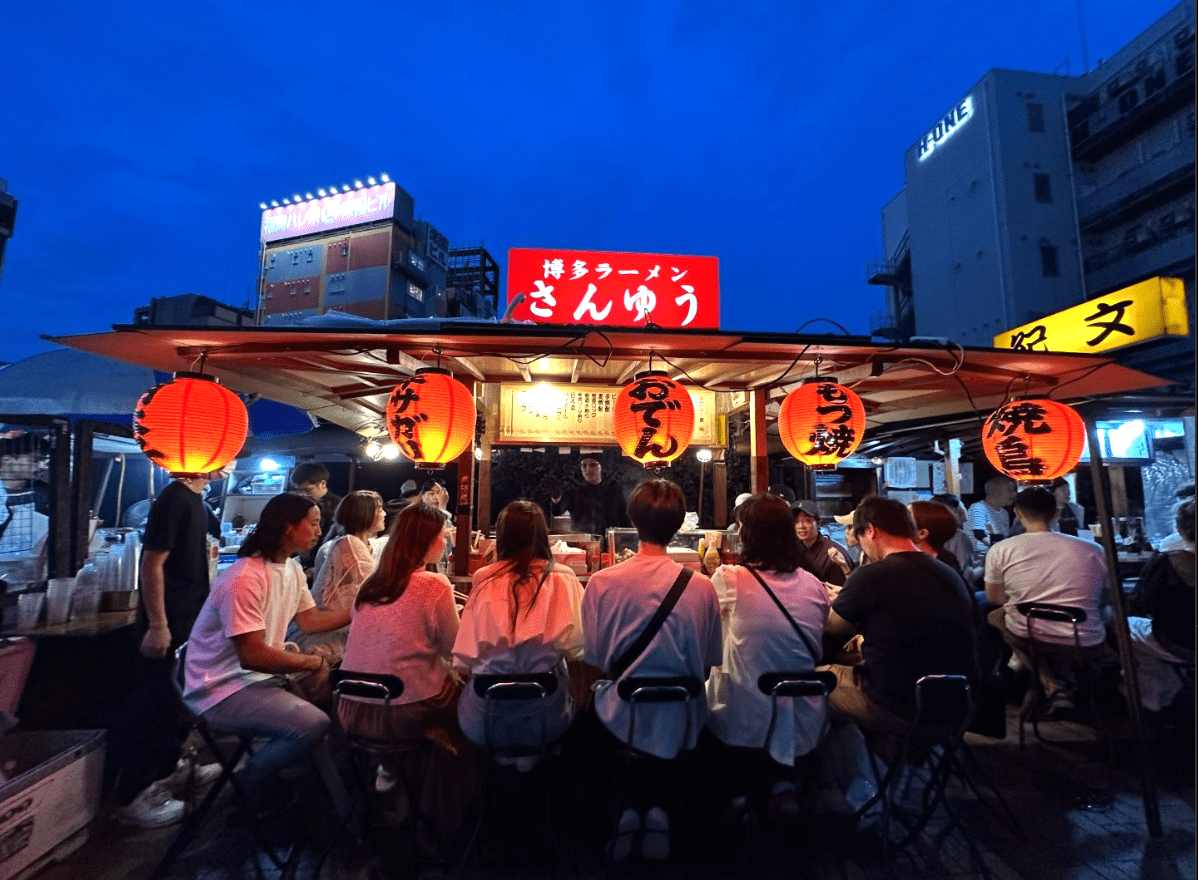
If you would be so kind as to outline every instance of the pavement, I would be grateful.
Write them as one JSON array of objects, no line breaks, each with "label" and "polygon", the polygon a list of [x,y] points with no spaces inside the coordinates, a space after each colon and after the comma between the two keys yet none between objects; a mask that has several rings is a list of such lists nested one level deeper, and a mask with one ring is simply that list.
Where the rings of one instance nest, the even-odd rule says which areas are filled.
[{"label": "pavement", "polygon": [[[1007,736],[1003,741],[967,734],[967,743],[980,768],[1002,792],[1021,826],[1022,836],[1009,828],[968,788],[953,783],[948,790],[949,803],[963,828],[951,827],[943,812],[892,862],[892,877],[1027,878],[1034,880],[1192,880],[1195,876],[1195,755],[1192,724],[1180,731],[1153,723],[1147,759],[1156,777],[1162,832],[1155,840],[1148,832],[1135,744],[1126,721],[1113,722],[1109,746],[1097,740],[1093,730],[1075,721],[1056,719],[1041,725],[1041,734],[1053,743],[1039,742],[1029,728],[1026,748],[1019,748],[1017,707],[1008,706]],[[675,833],[675,852],[667,862],[629,861],[604,869],[602,847],[581,821],[559,813],[561,857],[545,842],[544,824],[510,833],[482,850],[468,865],[464,876],[493,878],[633,876],[665,880],[687,877],[721,878],[810,876],[853,880],[887,874],[878,827],[851,827],[841,820],[805,816],[793,824],[704,827],[694,840]],[[230,825],[231,797],[222,793],[193,843],[171,866],[168,879],[280,878],[282,872],[261,855],[261,843],[302,839],[296,878],[363,878],[410,875],[411,864],[396,846],[396,835],[384,836],[383,848],[392,853],[385,867],[350,830],[338,828],[322,789],[311,779],[300,782],[299,807],[268,818],[260,841],[243,826]],[[177,826],[148,831],[116,825],[107,804],[84,846],[38,872],[39,880],[147,878],[177,832]],[[420,876],[436,880],[457,875],[455,869],[425,865]]]}]

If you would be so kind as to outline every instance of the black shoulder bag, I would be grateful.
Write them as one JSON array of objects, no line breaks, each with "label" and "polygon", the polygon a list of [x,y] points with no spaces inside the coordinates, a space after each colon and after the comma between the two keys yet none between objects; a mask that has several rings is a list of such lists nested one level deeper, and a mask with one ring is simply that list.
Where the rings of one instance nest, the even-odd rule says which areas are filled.
[{"label": "black shoulder bag", "polygon": [[612,665],[609,671],[612,680],[619,680],[642,653],[659,630],[680,596],[692,575],[691,569],[683,567],[667,594],[646,627]]},{"label": "black shoulder bag", "polygon": [[752,567],[745,565],[745,569],[750,572],[778,607],[799,636],[813,658],[815,665],[819,665],[822,658],[822,649],[814,643],[808,634],[801,628],[765,581]]}]

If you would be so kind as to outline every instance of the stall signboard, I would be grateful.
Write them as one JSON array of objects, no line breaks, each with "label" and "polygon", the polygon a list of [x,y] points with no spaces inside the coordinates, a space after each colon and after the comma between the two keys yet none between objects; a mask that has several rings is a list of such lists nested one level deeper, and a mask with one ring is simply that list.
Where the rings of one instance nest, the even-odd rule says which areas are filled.
[{"label": "stall signboard", "polygon": [[1188,336],[1190,332],[1183,281],[1177,278],[1155,277],[1115,292],[1101,296],[998,335],[994,339],[994,348],[1033,351],[1099,353],[1166,336]]},{"label": "stall signboard", "polygon": [[396,183],[389,182],[283,206],[268,208],[262,212],[261,241],[268,242],[332,230],[373,221],[392,219],[395,213]]},{"label": "stall signboard", "polygon": [[511,319],[550,324],[583,324],[617,327],[641,327],[651,323],[666,329],[719,329],[718,261],[717,257],[519,248],[508,250],[508,303],[514,303],[522,294],[524,298],[511,309]]},{"label": "stall signboard", "polygon": [[[541,444],[607,446],[616,446],[613,412],[616,400],[622,390],[620,386],[585,386],[573,384],[548,384],[500,383],[500,415],[498,433],[492,442],[508,444]],[[716,392],[698,388],[688,388],[695,410],[695,427],[690,446],[724,445],[719,435],[716,408]]]}]

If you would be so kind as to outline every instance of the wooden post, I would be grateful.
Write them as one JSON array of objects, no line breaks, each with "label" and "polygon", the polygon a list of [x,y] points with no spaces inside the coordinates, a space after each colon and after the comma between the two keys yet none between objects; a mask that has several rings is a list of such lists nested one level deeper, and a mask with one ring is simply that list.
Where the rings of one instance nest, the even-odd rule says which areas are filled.
[{"label": "wooden post", "polygon": [[753,493],[766,491],[769,486],[768,447],[766,429],[766,421],[767,391],[760,389],[749,391],[750,399],[750,467],[751,489]]},{"label": "wooden post", "polygon": [[1114,538],[1111,513],[1107,498],[1108,486],[1095,424],[1091,418],[1085,418],[1085,424],[1091,459],[1090,464],[1098,522],[1102,525],[1102,539],[1109,575],[1111,608],[1113,613],[1112,626],[1115,632],[1129,712],[1136,739],[1143,801],[1148,829],[1151,838],[1160,839],[1163,835],[1154,767],[1148,752],[1142,721],[1137,666],[1132,648]]},{"label": "wooden post", "polygon": [[727,469],[724,455],[725,449],[716,450],[716,455],[711,463],[713,473],[712,480],[714,515],[714,523],[717,528],[722,529],[727,526],[728,512],[727,485]]},{"label": "wooden post", "polygon": [[[473,510],[474,468],[476,463],[473,443],[469,443],[456,461],[457,470],[456,534],[452,563],[453,573],[458,576],[467,576],[473,527]],[[477,401],[479,393],[479,383],[475,383],[473,392]]]},{"label": "wooden post", "polygon": [[959,462],[961,446],[961,438],[949,438],[946,442],[946,451],[944,457],[946,492],[955,495],[960,499],[960,469]]},{"label": "wooden post", "polygon": [[492,502],[491,490],[492,450],[492,439],[497,435],[499,422],[498,403],[499,398],[497,385],[485,384],[482,390],[482,401],[485,425],[480,444],[482,457],[479,463],[477,496],[478,506],[476,513],[477,528],[485,533],[492,527],[490,521]]}]

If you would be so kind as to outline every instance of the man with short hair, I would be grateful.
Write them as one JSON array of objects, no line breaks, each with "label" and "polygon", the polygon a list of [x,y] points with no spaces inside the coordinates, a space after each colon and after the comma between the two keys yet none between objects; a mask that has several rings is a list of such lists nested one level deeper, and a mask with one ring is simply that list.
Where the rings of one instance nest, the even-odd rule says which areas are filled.
[{"label": "man with short hair", "polygon": [[[665,677],[692,676],[703,683],[710,669],[723,661],[719,602],[711,580],[693,571],[657,632],[636,657],[625,656],[677,583],[683,567],[669,557],[666,548],[683,522],[687,507],[681,488],[667,480],[653,479],[640,483],[632,493],[627,512],[639,535],[639,549],[634,557],[592,575],[583,596],[582,615],[586,662],[612,675],[613,680],[600,681],[593,690],[595,714],[606,730],[622,743],[629,740],[630,704],[617,695],[618,680],[634,676]],[[694,746],[709,713],[703,690],[683,705],[661,704],[638,708],[634,746],[639,750],[667,760]],[[661,792],[658,779],[645,779],[653,773],[649,770],[633,781],[639,790],[631,793],[632,804],[621,817],[616,845],[617,856],[625,854],[644,817],[644,855],[660,859],[668,849],[668,820],[658,805],[644,811]],[[616,668],[622,659],[625,669]]]},{"label": "man with short hair", "polygon": [[920,677],[931,674],[964,674],[975,687],[978,679],[975,632],[972,624],[970,599],[965,585],[957,571],[918,549],[914,542],[915,526],[906,507],[896,500],[873,495],[865,497],[854,512],[854,531],[863,550],[874,562],[854,570],[833,602],[824,634],[847,638],[862,635],[861,662],[824,666],[837,675],[838,683],[828,698],[833,718],[853,722],[864,728],[901,734],[915,714],[915,684]]},{"label": "man with short hair", "polygon": [[298,559],[311,586],[315,556],[320,544],[330,538],[336,509],[342,498],[328,489],[329,469],[319,462],[304,462],[297,465],[291,473],[290,480],[295,491],[311,498],[316,502],[320,511],[321,523],[321,538],[312,550],[302,553]]},{"label": "man with short hair", "polygon": [[1011,519],[1006,509],[1013,502],[1016,492],[1016,486],[1013,480],[1008,477],[999,475],[992,477],[985,482],[985,497],[969,506],[968,511],[969,527],[975,540],[975,552],[981,556],[985,555],[990,546],[1007,537],[1010,533]]},{"label": "man with short hair", "polygon": [[[1025,533],[1011,537],[990,548],[985,561],[985,588],[987,601],[1000,607],[988,614],[987,620],[997,628],[1025,665],[1030,667],[1027,620],[1016,606],[1026,602],[1040,602],[1080,608],[1086,612],[1086,620],[1077,625],[1082,648],[1101,646],[1105,638],[1105,629],[1099,607],[1102,593],[1109,581],[1103,549],[1093,542],[1052,531],[1051,525],[1059,512],[1056,498],[1051,490],[1039,486],[1020,491],[1015,499],[1015,514],[1024,527]],[[1073,625],[1067,622],[1035,621],[1035,636],[1038,641],[1067,645],[1074,645]],[[1045,664],[1041,670],[1041,679],[1051,710],[1070,707],[1066,687]]]},{"label": "man with short hair", "polygon": [[800,566],[810,572],[822,581],[837,586],[843,585],[853,566],[847,549],[822,534],[819,527],[820,519],[818,508],[814,502],[807,500],[798,500],[791,505],[795,531],[800,540],[801,557]]},{"label": "man with short hair", "polygon": [[603,536],[610,527],[626,527],[629,523],[623,492],[618,483],[613,481],[603,482],[601,462],[592,457],[586,457],[579,463],[584,482],[563,494],[557,485],[550,486],[551,506],[551,516],[570,511],[573,529],[577,532]]}]

